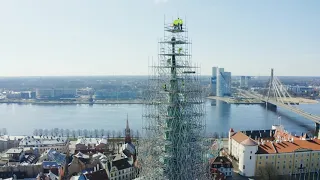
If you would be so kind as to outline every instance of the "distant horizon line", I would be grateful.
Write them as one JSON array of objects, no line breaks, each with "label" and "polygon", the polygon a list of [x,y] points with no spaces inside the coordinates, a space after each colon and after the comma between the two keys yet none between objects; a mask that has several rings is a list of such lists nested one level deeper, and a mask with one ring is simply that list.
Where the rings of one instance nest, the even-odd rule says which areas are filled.
[{"label": "distant horizon line", "polygon": [[[19,78],[36,77],[117,77],[131,76],[136,77],[151,76],[149,75],[28,75],[30,76],[26,75],[28,76],[0,76],[0,78]],[[311,76],[299,75],[288,75],[286,76],[276,76],[279,77],[320,77],[320,75]],[[232,77],[248,76],[251,77],[267,77],[271,75],[257,75],[232,75]],[[201,76],[207,76],[211,77],[211,75],[205,74],[203,75],[198,75]]]}]

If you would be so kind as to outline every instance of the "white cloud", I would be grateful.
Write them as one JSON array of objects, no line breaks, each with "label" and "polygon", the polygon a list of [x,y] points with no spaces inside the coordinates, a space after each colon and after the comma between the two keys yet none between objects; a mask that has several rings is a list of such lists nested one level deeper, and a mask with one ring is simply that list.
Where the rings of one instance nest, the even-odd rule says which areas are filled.
[{"label": "white cloud", "polygon": [[154,1],[156,4],[161,3],[165,3],[169,1],[167,0],[154,0]]}]

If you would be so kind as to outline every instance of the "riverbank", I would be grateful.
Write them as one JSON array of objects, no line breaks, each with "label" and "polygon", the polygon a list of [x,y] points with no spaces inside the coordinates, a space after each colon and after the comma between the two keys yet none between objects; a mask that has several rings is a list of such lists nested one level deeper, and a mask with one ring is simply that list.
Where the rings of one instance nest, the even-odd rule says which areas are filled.
[{"label": "riverbank", "polygon": [[[247,98],[237,99],[230,97],[222,97],[214,96],[210,96],[206,98],[209,99],[210,99],[223,101],[230,104],[264,104],[260,100],[251,98]],[[293,97],[289,100],[285,99],[283,99],[284,103],[288,103],[303,104],[316,104],[320,102],[318,100],[308,99],[300,97]]]},{"label": "riverbank", "polygon": [[[304,104],[315,104],[319,103],[319,101],[311,99],[308,99],[300,97],[293,97],[291,100],[291,102],[295,103]],[[284,102],[286,102],[285,99]]]},{"label": "riverbank", "polygon": [[39,104],[56,105],[61,105],[80,104],[87,104],[91,105],[96,104],[141,104],[143,103],[142,100],[137,100],[138,99],[134,100],[98,100],[93,102],[85,101],[52,101],[34,100],[0,100],[0,103],[13,104]]}]

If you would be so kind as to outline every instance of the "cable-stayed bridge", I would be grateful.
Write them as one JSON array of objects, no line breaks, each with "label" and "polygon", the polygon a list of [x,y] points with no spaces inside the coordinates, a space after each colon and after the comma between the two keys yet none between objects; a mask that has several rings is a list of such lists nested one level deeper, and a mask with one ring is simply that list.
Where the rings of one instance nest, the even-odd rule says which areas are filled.
[{"label": "cable-stayed bridge", "polygon": [[315,122],[317,134],[319,133],[320,116],[315,114],[312,114],[301,109],[296,105],[300,105],[294,101],[292,97],[288,92],[286,88],[280,81],[275,75],[274,77],[273,69],[271,69],[271,76],[269,80],[267,88],[269,88],[267,92],[263,94],[259,94],[254,92],[250,92],[245,90],[238,90],[242,93],[249,97],[254,98],[266,103],[266,106],[270,108],[274,108],[280,107],[284,109],[288,110],[314,122]]}]

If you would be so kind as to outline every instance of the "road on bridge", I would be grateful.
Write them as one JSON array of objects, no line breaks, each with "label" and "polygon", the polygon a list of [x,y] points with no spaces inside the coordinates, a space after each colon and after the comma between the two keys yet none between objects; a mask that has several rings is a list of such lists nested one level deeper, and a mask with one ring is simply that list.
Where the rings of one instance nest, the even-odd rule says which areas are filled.
[{"label": "road on bridge", "polygon": [[[270,99],[269,98],[268,103],[273,104],[279,107],[281,107],[297,114],[300,115],[305,118],[313,121],[319,124],[320,124],[320,116],[306,112],[300,109],[295,106],[290,105],[290,103],[286,104],[282,103],[278,101],[272,100],[274,99]],[[267,102],[267,101],[262,95],[252,92],[251,92],[244,90],[238,90],[242,93],[243,93],[249,97],[255,98],[262,101]]]}]

